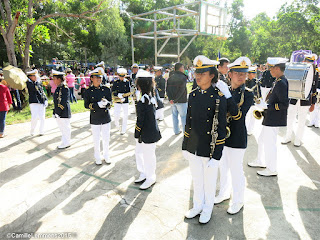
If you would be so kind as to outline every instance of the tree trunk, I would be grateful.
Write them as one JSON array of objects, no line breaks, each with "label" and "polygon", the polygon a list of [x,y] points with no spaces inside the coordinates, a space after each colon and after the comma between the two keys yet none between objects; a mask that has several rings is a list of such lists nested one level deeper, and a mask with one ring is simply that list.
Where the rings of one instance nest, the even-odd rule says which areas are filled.
[{"label": "tree trunk", "polygon": [[32,34],[35,27],[35,25],[30,25],[32,26],[27,26],[27,30],[25,46],[23,57],[23,68],[25,71],[30,68],[30,47],[32,38]]},{"label": "tree trunk", "polygon": [[6,34],[6,36],[3,36],[4,41],[6,46],[8,60],[11,65],[17,67],[17,61],[15,53],[14,36],[13,36]]}]

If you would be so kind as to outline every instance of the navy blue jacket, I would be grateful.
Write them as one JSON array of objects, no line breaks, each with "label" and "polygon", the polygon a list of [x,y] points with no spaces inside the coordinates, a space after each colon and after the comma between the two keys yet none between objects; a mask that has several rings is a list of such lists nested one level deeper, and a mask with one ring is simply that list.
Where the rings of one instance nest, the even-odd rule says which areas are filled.
[{"label": "navy blue jacket", "polygon": [[182,147],[182,149],[198,156],[206,157],[210,157],[211,150],[210,145],[212,137],[211,134],[213,119],[215,113],[216,103],[216,99],[220,100],[219,106],[218,125],[218,136],[215,148],[212,157],[217,160],[220,160],[225,142],[226,130],[226,123],[227,103],[225,98],[221,92],[212,86],[203,92],[200,88],[194,89],[189,95],[186,121],[184,137]]},{"label": "navy blue jacket", "polygon": [[263,72],[262,77],[260,83],[261,81],[261,85],[262,87],[271,88],[273,83],[275,79],[274,76],[273,78],[270,72],[270,70],[265,70],[267,71]]},{"label": "navy blue jacket", "polygon": [[71,112],[69,98],[69,90],[68,86],[63,83],[64,84],[60,84],[55,91],[53,98],[54,102],[54,105],[53,114],[56,114],[60,116],[60,118],[71,118]]},{"label": "navy blue jacket", "polygon": [[110,88],[101,85],[101,86],[97,88],[98,87],[91,86],[85,91],[84,98],[84,104],[85,108],[90,109],[90,124],[96,125],[105,124],[111,122],[111,119],[110,114],[108,109],[111,105],[106,106],[106,108],[100,108],[98,104],[102,99],[103,98],[104,98],[111,102],[112,100]]},{"label": "navy blue jacket", "polygon": [[[317,99],[317,89],[319,77],[319,73],[317,72],[316,71],[314,67],[314,76],[312,86],[312,88],[309,94],[309,99],[307,100],[300,100],[300,106],[311,106],[311,105],[316,103]],[[290,99],[290,104],[296,105],[296,104],[298,100],[296,99]]]},{"label": "navy blue jacket", "polygon": [[31,81],[30,78],[27,82],[27,86],[29,94],[29,103],[37,103],[44,104],[47,99],[47,98],[44,92],[43,87],[41,83],[37,81]]},{"label": "navy blue jacket", "polygon": [[155,118],[155,107],[151,102],[149,105],[149,101],[145,98],[145,102],[143,104],[141,100],[137,103],[136,111],[137,115],[137,119],[135,127],[135,132],[134,137],[140,140],[139,141],[139,142],[148,143],[154,143],[160,140],[161,138],[160,130],[159,130],[157,122]]},{"label": "navy blue jacket", "polygon": [[[231,119],[228,125],[230,129],[231,133],[230,137],[226,139],[225,146],[233,148],[239,148],[243,149],[247,147],[247,131],[245,123],[246,115],[249,109],[254,103],[253,99],[254,97],[253,92],[252,92],[245,88],[245,84],[244,84],[238,88],[231,91],[232,97],[227,99],[228,107],[228,111],[231,115]],[[244,100],[243,104],[242,104],[239,109],[238,104],[241,100],[242,92],[244,95]]]},{"label": "navy blue jacket", "polygon": [[[126,80],[126,79],[122,81],[120,80],[116,80],[113,84],[112,89],[112,93],[115,97],[116,95],[117,97],[118,93],[126,93],[130,92],[130,84],[129,80]],[[125,101],[122,103],[129,103],[128,97],[125,97]],[[120,101],[119,103],[121,103]]]},{"label": "navy blue jacket", "polygon": [[159,93],[159,96],[160,98],[164,98],[165,96],[165,89],[166,81],[163,77],[162,75],[160,76],[155,78],[156,86],[157,89]]},{"label": "navy blue jacket", "polygon": [[262,125],[267,126],[277,127],[286,126],[287,124],[287,110],[289,105],[288,90],[288,82],[285,76],[282,76],[274,82],[274,86],[271,90],[271,93],[267,95],[269,95],[268,100],[267,98],[268,107],[263,113],[264,118],[263,119]]}]

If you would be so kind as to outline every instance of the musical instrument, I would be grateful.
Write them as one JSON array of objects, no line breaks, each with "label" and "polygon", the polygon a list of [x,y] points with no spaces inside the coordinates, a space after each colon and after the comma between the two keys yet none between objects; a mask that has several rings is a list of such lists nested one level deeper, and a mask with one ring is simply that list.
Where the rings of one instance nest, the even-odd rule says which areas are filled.
[{"label": "musical instrument", "polygon": [[264,117],[264,111],[254,110],[253,112],[253,116],[257,119],[259,120],[262,119],[263,115]]},{"label": "musical instrument", "polygon": [[122,100],[123,98],[127,97],[135,93],[135,91],[129,91],[131,92],[125,93],[121,96],[124,97],[121,99],[122,98],[120,98],[117,96],[112,96],[112,101],[115,103],[120,103],[124,101]]},{"label": "musical instrument", "polygon": [[[215,113],[213,119],[211,134],[212,139],[211,137],[210,150],[211,148],[210,155],[210,159],[212,158],[214,151],[218,136],[218,128],[219,120],[218,122],[219,109],[220,99],[216,99],[215,109]],[[230,132],[230,129],[229,130]]]},{"label": "musical instrument", "polygon": [[[231,133],[230,127],[229,127],[231,120],[232,122],[232,117],[230,113],[228,111],[227,115],[227,119],[226,134],[226,139],[230,137]],[[244,94],[245,90],[243,90],[241,94],[240,102],[237,105],[239,110],[241,109],[239,108],[243,105],[244,101]]]},{"label": "musical instrument", "polygon": [[314,67],[312,64],[308,63],[290,63],[286,65],[286,68],[284,74],[286,77],[288,81],[289,87],[289,98],[304,100],[308,100],[310,96],[310,92],[312,88],[313,79],[314,75]]}]

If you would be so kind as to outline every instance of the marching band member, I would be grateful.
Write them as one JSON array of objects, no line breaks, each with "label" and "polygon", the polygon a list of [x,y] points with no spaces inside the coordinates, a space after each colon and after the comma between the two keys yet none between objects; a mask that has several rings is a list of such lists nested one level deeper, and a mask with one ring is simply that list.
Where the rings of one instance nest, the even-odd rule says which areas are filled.
[{"label": "marching band member", "polygon": [[102,76],[102,85],[106,85],[108,82],[108,77],[106,73],[105,72],[105,65],[104,61],[102,61],[95,65],[96,68],[101,67],[103,69]]},{"label": "marching band member", "polygon": [[54,102],[53,116],[55,117],[58,127],[59,127],[62,134],[61,143],[58,147],[58,149],[64,149],[70,147],[71,131],[71,127],[70,123],[71,113],[69,98],[69,89],[65,82],[64,77],[65,73],[53,70],[52,69],[53,79],[54,82],[57,87],[54,94],[53,98]]},{"label": "marching band member", "polygon": [[289,60],[285,58],[268,58],[267,60],[270,67],[270,72],[272,77],[276,78],[270,91],[266,97],[266,102],[261,102],[260,107],[265,110],[262,113],[264,118],[262,124],[262,129],[260,135],[258,139],[258,157],[256,161],[247,163],[249,167],[266,167],[266,170],[258,171],[257,174],[263,176],[277,176],[277,136],[279,129],[279,127],[283,127],[287,125],[287,112],[289,103],[288,92],[288,81],[284,75],[285,67],[285,63]]},{"label": "marching band member", "polygon": [[220,62],[218,66],[219,78],[219,80],[221,80],[226,83],[229,84],[229,82],[227,78],[226,77],[227,74],[229,70],[228,65],[230,62],[231,61],[227,58],[220,58],[219,61]]},{"label": "marching band member", "polygon": [[128,110],[129,103],[128,96],[124,97],[123,98],[123,94],[131,92],[130,91],[130,84],[128,80],[125,77],[127,73],[127,70],[123,68],[119,68],[117,71],[118,75],[119,75],[119,79],[114,82],[112,88],[112,94],[117,97],[120,98],[120,102],[115,102],[114,105],[114,112],[115,124],[117,129],[120,129],[119,121],[121,112],[121,108],[123,112],[122,124],[121,135],[125,134],[127,128]]},{"label": "marching band member", "polygon": [[[291,142],[293,133],[293,126],[297,115],[298,117],[298,124],[296,133],[294,141],[294,146],[298,147],[301,146],[301,141],[303,137],[305,126],[308,111],[312,112],[314,110],[314,106],[316,102],[316,96],[317,92],[316,90],[318,82],[318,74],[314,67],[314,75],[313,79],[312,88],[309,94],[309,99],[307,100],[294,99],[290,99],[288,111],[288,116],[287,129],[285,138],[282,142],[282,144],[286,144]],[[317,55],[315,54],[305,55],[304,62],[311,63],[317,60]]]},{"label": "marching band member", "polygon": [[[135,89],[135,93],[133,94],[133,98],[135,106],[135,112],[136,110],[137,101],[139,101],[140,97],[140,92],[137,88],[136,90],[136,76],[139,70],[139,68],[138,64],[134,63],[131,67],[132,72],[130,78],[131,84],[131,88],[134,88]],[[132,113],[134,113],[133,111]]]},{"label": "marching band member", "polygon": [[[246,88],[245,84],[251,62],[249,58],[245,57],[240,57],[228,66],[230,68],[229,75],[231,91],[232,97],[227,99],[228,103],[228,118],[227,120],[230,131],[230,136],[226,140],[219,166],[220,172],[220,190],[219,195],[215,198],[215,203],[220,203],[225,200],[230,198],[230,184],[228,176],[229,170],[231,174],[232,184],[232,200],[227,211],[230,214],[236,214],[241,210],[244,204],[245,177],[243,170],[243,160],[247,145],[247,132],[245,123],[246,115],[249,109],[253,104],[253,100],[254,96],[251,90]],[[230,93],[226,93],[228,89],[225,83],[220,80],[217,84],[217,88],[226,96]]]},{"label": "marching band member", "polygon": [[[315,128],[319,128],[319,124],[320,106],[320,97],[319,99],[320,93],[320,81],[318,77],[317,94],[317,103],[315,104],[314,111],[313,110],[310,114],[310,121],[308,125],[308,127],[310,127],[314,126]],[[317,67],[318,74],[318,76],[320,71]]]},{"label": "marching band member", "polygon": [[165,88],[166,80],[163,78],[162,73],[162,67],[154,67],[155,71],[155,75],[156,75],[155,79],[156,85],[156,89],[158,93],[160,100],[162,104],[158,104],[158,107],[156,111],[156,119],[162,121],[164,118],[164,106],[163,106],[165,95]]},{"label": "marching band member", "polygon": [[135,183],[139,183],[144,182],[140,187],[140,189],[146,189],[152,186],[156,181],[156,157],[155,152],[156,146],[156,142],[161,139],[161,135],[155,117],[155,109],[156,101],[154,97],[152,97],[152,92],[155,86],[154,85],[153,76],[148,72],[144,70],[140,70],[137,75],[136,85],[142,95],[141,99],[137,102],[137,118],[134,137],[136,138],[136,148],[135,152],[136,158],[137,169],[140,173],[139,178],[135,180]]},{"label": "marching band member", "polygon": [[276,78],[273,78],[270,72],[270,69],[268,69],[263,72],[260,82],[261,82],[261,90],[262,98],[265,102],[267,94],[270,90],[275,79]]},{"label": "marching band member", "polygon": [[212,212],[214,205],[216,186],[217,173],[220,159],[225,141],[226,131],[226,117],[227,103],[225,98],[221,92],[215,87],[218,77],[218,72],[215,66],[220,62],[211,60],[201,54],[195,58],[193,62],[195,66],[195,74],[198,87],[189,94],[186,123],[182,148],[185,159],[189,161],[189,165],[193,181],[193,207],[185,215],[186,218],[193,218],[200,214],[199,223],[206,223],[210,221]]},{"label": "marching band member", "polygon": [[48,101],[43,89],[42,82],[37,80],[38,75],[38,71],[36,69],[31,71],[27,72],[28,79],[27,84],[27,86],[29,94],[29,103],[31,114],[31,135],[32,137],[35,133],[35,129],[39,118],[40,122],[40,135],[43,135],[44,133],[45,114],[45,110],[48,105]]},{"label": "marching band member", "polygon": [[[253,91],[255,102],[257,102],[257,103],[261,101],[261,93],[260,82],[255,78],[256,76],[256,68],[254,67],[250,67],[249,70],[248,74],[248,78],[246,82],[246,87],[247,87]],[[252,135],[254,128],[255,123],[255,119],[253,113],[253,111],[257,108],[253,105],[252,105],[249,110],[246,116],[246,126],[248,135]]]},{"label": "marching band member", "polygon": [[102,85],[103,70],[100,66],[94,70],[90,72],[90,77],[92,84],[86,91],[84,95],[84,107],[90,109],[90,121],[92,133],[94,144],[94,152],[95,162],[98,166],[102,164],[101,160],[100,149],[100,135],[102,136],[103,150],[103,157],[106,163],[110,165],[109,154],[110,126],[111,118],[108,110],[111,106],[111,100],[112,102],[111,92],[109,88]]}]

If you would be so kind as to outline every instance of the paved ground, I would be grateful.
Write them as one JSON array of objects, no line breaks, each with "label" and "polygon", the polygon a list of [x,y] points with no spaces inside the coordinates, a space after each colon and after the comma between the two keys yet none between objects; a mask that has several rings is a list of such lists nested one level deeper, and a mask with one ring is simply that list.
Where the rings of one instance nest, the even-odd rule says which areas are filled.
[{"label": "paved ground", "polygon": [[226,213],[228,202],[215,206],[211,221],[205,225],[200,225],[197,218],[187,221],[183,215],[191,205],[192,198],[191,179],[187,161],[183,159],[181,152],[182,133],[177,136],[173,135],[170,109],[166,105],[165,120],[159,124],[163,138],[157,145],[157,182],[152,189],[141,192],[133,182],[137,175],[134,153],[135,145],[133,134],[136,115],[130,114],[128,134],[122,136],[113,129],[111,133],[110,149],[112,164],[99,166],[94,165],[92,138],[90,129],[88,112],[72,116],[72,147],[63,151],[55,150],[60,140],[60,133],[53,118],[46,120],[47,132],[45,136],[28,137],[30,123],[7,126],[7,137],[0,140],[0,238],[5,240],[8,233],[17,232],[59,233],[72,232],[77,234],[76,239],[86,240],[93,239],[222,239],[320,239],[320,147],[320,129],[306,128],[304,143],[299,149],[291,145],[286,146],[279,144],[285,129],[281,130],[278,140],[279,152],[279,177],[266,178],[257,176],[256,169],[246,167],[246,163],[257,156],[257,138],[260,130],[257,123],[254,135],[249,137],[249,144],[244,161],[244,167],[246,179],[245,207],[239,214],[231,216]]}]

